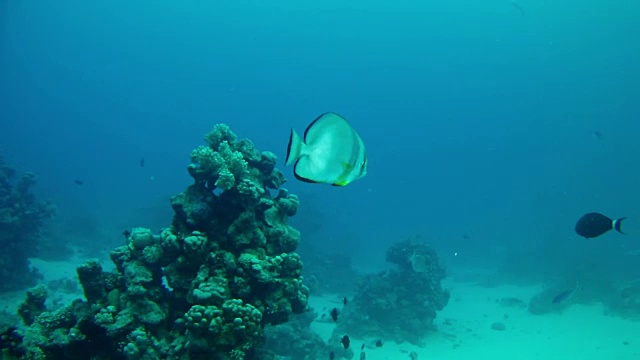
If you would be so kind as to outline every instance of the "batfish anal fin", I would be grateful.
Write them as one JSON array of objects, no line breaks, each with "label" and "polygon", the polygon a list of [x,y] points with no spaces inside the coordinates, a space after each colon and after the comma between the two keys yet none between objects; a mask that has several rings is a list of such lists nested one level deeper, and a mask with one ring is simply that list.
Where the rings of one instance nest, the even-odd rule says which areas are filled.
[{"label": "batfish anal fin", "polygon": [[299,160],[294,164],[294,167],[293,171],[295,178],[303,182],[312,183],[319,183],[319,182],[302,176],[298,174],[297,169],[298,164],[300,160]]},{"label": "batfish anal fin", "polygon": [[354,166],[346,162],[341,163],[343,170],[336,182],[335,182],[331,185],[336,186],[345,186],[349,184],[349,182],[347,179],[348,175],[350,174],[354,167]]}]

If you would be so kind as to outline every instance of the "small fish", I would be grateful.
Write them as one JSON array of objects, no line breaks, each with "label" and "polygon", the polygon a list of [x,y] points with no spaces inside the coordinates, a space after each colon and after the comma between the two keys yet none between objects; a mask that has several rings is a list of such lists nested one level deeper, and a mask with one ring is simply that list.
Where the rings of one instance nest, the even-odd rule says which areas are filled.
[{"label": "small fish", "polygon": [[122,233],[122,235],[126,238],[124,239],[129,239],[129,238],[131,234],[132,233],[128,230],[124,230]]},{"label": "small fish", "polygon": [[556,295],[552,300],[552,304],[557,304],[564,301],[572,296],[575,292],[578,287],[578,282],[576,282],[576,285],[571,289],[565,290]]},{"label": "small fish", "polygon": [[597,140],[602,141],[604,140],[604,135],[599,131],[597,130],[593,132],[593,135]]},{"label": "small fish", "polygon": [[329,112],[321,115],[312,122],[306,129],[304,133],[304,140],[292,128],[287,150],[286,165],[294,164],[294,175],[298,180],[311,183],[322,183],[337,186],[345,186],[354,181],[363,177],[367,174],[367,156],[364,144],[360,137],[344,118],[337,114]]},{"label": "small fish", "polygon": [[378,347],[382,347],[383,344],[382,339],[381,341],[380,339],[376,341],[375,346]]},{"label": "small fish", "polygon": [[140,159],[139,162],[140,167],[144,167],[145,165],[145,159],[144,157]]},{"label": "small fish", "polygon": [[633,250],[625,252],[623,255],[628,256],[640,256],[640,249],[638,250]]},{"label": "small fish", "polygon": [[627,218],[623,217],[615,220],[599,213],[593,212],[584,215],[578,220],[575,226],[575,232],[579,235],[587,239],[594,238],[599,236],[613,229],[623,234],[621,227],[621,222]]},{"label": "small fish", "polygon": [[334,360],[335,359],[335,355],[334,352],[330,352],[329,357],[330,360]]},{"label": "small fish", "polygon": [[343,305],[346,306],[348,302],[348,300],[346,296],[343,298]]},{"label": "small fish", "polygon": [[523,8],[520,4],[513,0],[510,1],[510,2],[513,7],[521,14],[521,17],[523,17],[525,16],[525,12]]},{"label": "small fish", "polygon": [[366,360],[366,354],[365,352],[361,352],[360,355],[359,359],[362,360]]},{"label": "small fish", "polygon": [[75,179],[74,182],[76,185],[81,186],[84,184],[84,181],[80,179]]},{"label": "small fish", "polygon": [[335,322],[337,322],[338,318],[339,312],[337,308],[333,308],[329,313],[331,317],[334,321]]},{"label": "small fish", "polygon": [[346,335],[344,335],[341,340],[341,342],[345,350],[349,348],[350,342],[350,340],[348,336]]}]

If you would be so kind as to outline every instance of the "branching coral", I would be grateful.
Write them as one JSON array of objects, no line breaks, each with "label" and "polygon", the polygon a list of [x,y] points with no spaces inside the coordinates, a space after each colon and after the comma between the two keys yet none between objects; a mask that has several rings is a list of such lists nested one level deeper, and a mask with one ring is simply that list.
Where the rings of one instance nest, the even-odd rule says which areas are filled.
[{"label": "branching coral", "polygon": [[242,180],[247,174],[247,163],[240,152],[232,150],[228,142],[224,140],[215,150],[210,147],[201,146],[192,151],[191,156],[191,163],[188,168],[191,175],[199,182],[206,182],[208,186],[212,185],[223,190],[228,190],[232,188],[236,185],[236,181]]}]

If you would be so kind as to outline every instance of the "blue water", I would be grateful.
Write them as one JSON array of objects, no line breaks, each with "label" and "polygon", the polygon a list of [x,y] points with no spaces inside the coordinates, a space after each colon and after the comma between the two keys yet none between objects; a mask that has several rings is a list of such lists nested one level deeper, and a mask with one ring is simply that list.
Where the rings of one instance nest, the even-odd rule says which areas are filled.
[{"label": "blue water", "polygon": [[[628,1],[543,3],[523,2],[524,17],[510,1],[470,2],[403,1],[397,2],[231,2],[221,5],[195,1],[188,5],[165,0],[134,5],[127,2],[4,2],[1,11],[0,96],[2,151],[13,164],[38,174],[42,190],[68,212],[89,211],[103,222],[122,218],[130,209],[156,203],[190,183],[185,169],[190,151],[215,122],[229,123],[240,136],[252,139],[259,148],[272,150],[283,160],[290,126],[301,130],[322,111],[337,111],[348,119],[365,140],[370,158],[369,177],[342,189],[289,182],[289,189],[311,199],[322,216],[325,242],[348,237],[352,246],[373,256],[379,251],[369,249],[399,236],[418,232],[460,247],[460,251],[476,251],[486,242],[520,242],[551,234],[562,240],[572,236],[573,219],[592,208],[616,216],[638,216],[637,166],[639,119],[640,42],[636,42],[640,5]],[[474,234],[472,244],[459,240],[464,233]],[[87,181],[81,189],[71,182],[77,177]],[[603,142],[593,136],[594,130],[603,133]],[[147,160],[144,169],[137,165],[141,156]]]},{"label": "blue water", "polygon": [[[531,1],[511,2],[506,0],[472,1],[428,1],[147,1],[3,1],[0,6],[0,151],[19,171],[33,171],[39,176],[38,194],[57,202],[62,219],[84,219],[110,234],[99,241],[121,244],[120,231],[126,226],[167,227],[172,213],[167,199],[192,182],[186,171],[190,152],[215,123],[228,123],[239,136],[250,138],[259,149],[275,151],[289,180],[285,187],[302,197],[301,211],[293,221],[303,232],[303,242],[353,253],[355,265],[366,270],[384,267],[384,250],[399,239],[417,234],[434,243],[448,266],[491,266],[496,249],[516,250],[551,243],[569,252],[609,250],[620,253],[640,248],[638,233],[586,242],[573,233],[574,221],[585,212],[598,211],[612,217],[629,216],[629,227],[640,218],[638,185],[640,144],[640,40],[640,3],[631,1]],[[369,155],[369,176],[344,188],[298,183],[283,162],[291,126],[301,132],[313,118],[326,111],[336,111],[349,120],[365,141]],[[85,180],[84,186],[74,185],[75,178]],[[618,263],[617,259],[603,258],[602,262]],[[548,260],[563,263],[562,255]]]}]

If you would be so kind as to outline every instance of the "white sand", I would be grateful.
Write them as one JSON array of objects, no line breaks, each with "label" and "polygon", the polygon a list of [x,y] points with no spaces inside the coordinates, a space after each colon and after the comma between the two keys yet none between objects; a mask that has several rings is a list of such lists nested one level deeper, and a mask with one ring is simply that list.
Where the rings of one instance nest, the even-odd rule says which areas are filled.
[{"label": "white sand", "polygon": [[[497,299],[508,297],[517,297],[527,302],[531,296],[537,292],[537,288],[523,288],[506,286],[490,288],[485,288],[469,283],[457,283],[447,282],[447,288],[453,289],[451,300],[435,321],[439,330],[426,336],[426,346],[421,348],[412,344],[387,342],[380,348],[366,349],[366,360],[408,359],[411,351],[418,353],[418,359],[445,359],[449,360],[462,359],[500,359],[519,360],[538,359],[623,360],[640,359],[640,323],[621,318],[604,315],[601,306],[573,305],[561,314],[533,315],[524,308],[506,308],[497,303]],[[311,305],[319,310],[323,307],[331,308],[338,304],[337,295],[324,298],[311,298]],[[313,323],[313,330],[319,333],[325,340],[329,338],[334,327],[331,323],[323,322]],[[507,328],[503,331],[491,330],[491,323],[501,321]],[[372,339],[358,339],[352,337],[352,344],[371,343]],[[358,359],[359,347],[356,351],[354,359]]]},{"label": "white sand", "polygon": [[[70,279],[77,282],[77,274],[76,267],[84,261],[76,258],[65,261],[57,261],[43,260],[36,258],[29,258],[30,266],[35,268],[43,275],[43,279],[38,282],[47,285],[49,282],[64,279]],[[25,301],[27,288],[24,290],[14,291],[2,294],[0,294],[0,310],[5,311],[12,314],[16,314],[19,305]],[[56,309],[62,306],[69,304],[74,300],[79,298],[83,298],[82,290],[79,283],[76,293],[54,292],[50,292],[48,296],[46,305],[48,309]],[[104,259],[100,262],[104,265]]]}]

